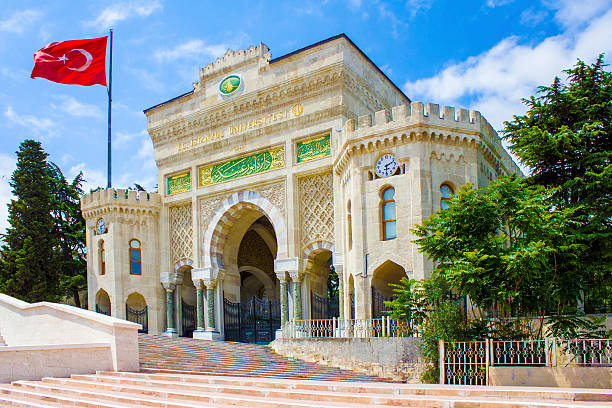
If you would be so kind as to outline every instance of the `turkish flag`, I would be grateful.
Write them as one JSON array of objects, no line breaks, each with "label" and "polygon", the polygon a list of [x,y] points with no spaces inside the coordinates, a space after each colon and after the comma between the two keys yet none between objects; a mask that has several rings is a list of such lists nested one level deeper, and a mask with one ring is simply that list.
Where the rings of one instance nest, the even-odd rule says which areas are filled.
[{"label": "turkish flag", "polygon": [[34,55],[34,67],[30,78],[40,77],[63,84],[75,84],[89,86],[96,84],[106,86],[106,58],[107,36],[99,38],[67,41],[52,43],[37,51]]}]

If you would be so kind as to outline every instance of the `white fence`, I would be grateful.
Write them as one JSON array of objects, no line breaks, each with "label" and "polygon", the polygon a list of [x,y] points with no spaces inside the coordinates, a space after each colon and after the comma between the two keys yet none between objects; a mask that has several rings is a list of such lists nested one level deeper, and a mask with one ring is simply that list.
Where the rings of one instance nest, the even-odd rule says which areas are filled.
[{"label": "white fence", "polygon": [[357,338],[380,337],[406,337],[417,336],[418,330],[410,326],[408,322],[388,317],[384,317],[377,319],[322,319],[292,320],[282,327],[282,338]]},{"label": "white fence", "polygon": [[612,339],[575,339],[567,340],[551,338],[540,340],[498,341],[488,339],[483,341],[461,342],[439,342],[439,349],[440,383],[445,384],[470,385],[486,385],[488,381],[488,375],[489,367],[496,366],[567,367],[571,366],[594,367],[612,367]]}]

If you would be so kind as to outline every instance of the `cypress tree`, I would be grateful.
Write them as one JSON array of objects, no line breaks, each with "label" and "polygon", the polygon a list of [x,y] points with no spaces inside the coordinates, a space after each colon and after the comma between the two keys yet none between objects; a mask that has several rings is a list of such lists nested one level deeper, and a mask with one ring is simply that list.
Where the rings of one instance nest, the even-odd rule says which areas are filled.
[{"label": "cypress tree", "polygon": [[40,143],[32,140],[25,140],[20,146],[17,152],[17,165],[9,184],[16,199],[11,201],[8,206],[8,219],[10,226],[5,232],[0,261],[0,291],[28,302],[45,301],[57,301],[59,297],[59,273],[54,253],[56,238],[53,232],[54,222],[51,214],[52,200],[49,184],[49,166],[46,160],[48,155],[44,152]]}]

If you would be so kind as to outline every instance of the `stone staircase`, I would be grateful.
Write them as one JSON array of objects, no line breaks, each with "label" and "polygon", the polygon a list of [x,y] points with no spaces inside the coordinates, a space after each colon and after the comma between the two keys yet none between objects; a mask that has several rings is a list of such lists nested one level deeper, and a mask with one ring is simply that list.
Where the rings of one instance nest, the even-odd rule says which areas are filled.
[{"label": "stone staircase", "polygon": [[266,346],[240,343],[199,340],[184,338],[170,338],[160,335],[146,335],[140,334],[139,339],[140,367],[142,372],[173,372],[178,371],[202,374],[285,378],[290,379],[308,379],[321,380],[378,382],[387,380],[350,371],[285,357],[278,355]]},{"label": "stone staircase", "polygon": [[393,383],[374,377],[283,357],[275,354],[264,346],[183,339],[170,339],[162,336],[141,335],[139,339],[141,366],[141,372],[100,372],[89,375],[73,375],[69,378],[45,378],[41,381],[16,381],[10,384],[0,384],[0,407],[29,407],[33,408],[76,407],[100,408],[125,407],[193,408],[198,407],[308,408],[321,407],[365,408],[374,406],[397,407],[458,408],[489,408],[612,407],[612,390],[593,390],[523,387],[485,387],[422,385]]},{"label": "stone staircase", "polygon": [[17,381],[11,384],[0,384],[0,407],[94,407],[99,408],[122,407],[141,407],[180,408],[241,406],[257,408],[322,407],[364,408],[373,406],[447,408],[489,408],[612,407],[612,390],[571,390],[540,388],[473,387],[395,384],[376,382],[318,381],[275,378],[219,376],[171,373],[153,373],[99,372],[94,375],[74,375],[70,378],[46,378],[41,381]]}]

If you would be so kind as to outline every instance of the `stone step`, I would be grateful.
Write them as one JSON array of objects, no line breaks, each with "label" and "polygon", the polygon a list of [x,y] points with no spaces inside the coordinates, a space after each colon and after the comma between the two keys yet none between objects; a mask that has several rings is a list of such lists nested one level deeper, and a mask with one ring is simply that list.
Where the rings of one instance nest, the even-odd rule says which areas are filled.
[{"label": "stone step", "polygon": [[27,403],[41,404],[46,407],[62,407],[71,406],[89,408],[131,408],[136,405],[125,405],[109,404],[94,400],[89,399],[77,398],[71,395],[63,395],[50,392],[37,392],[25,389],[22,387],[14,385],[0,384],[0,401],[4,401],[5,396],[14,400],[22,400]]},{"label": "stone step", "polygon": [[320,364],[287,358],[279,355],[270,350],[268,346],[181,338],[171,338],[159,335],[140,334],[139,339],[139,354],[141,370],[151,370],[166,371],[170,370],[194,372],[217,375],[232,375],[289,378],[306,378],[353,381],[389,381],[384,379]]},{"label": "stone step", "polygon": [[279,378],[316,379],[342,381],[367,381],[380,382],[378,378],[373,379],[366,377],[360,377],[356,375],[332,375],[324,373],[320,374],[316,373],[276,371],[266,370],[245,370],[233,369],[227,370],[220,368],[207,369],[195,367],[191,371],[187,365],[181,367],[169,365],[165,367],[161,365],[157,367],[141,367],[140,371],[149,372],[163,372],[186,373],[194,374],[223,375],[236,376],[240,375],[245,376],[253,376]]},{"label": "stone step", "polygon": [[[147,379],[140,379],[99,375],[95,376],[82,376],[73,376],[70,380],[60,379],[48,379],[47,381],[92,389],[114,391],[140,392],[146,395],[153,395],[157,393],[170,397],[180,397],[181,393],[187,392],[194,396],[200,393],[208,394],[213,393],[240,395],[270,399],[289,399],[297,401],[313,401],[326,403],[359,404],[369,406],[379,405],[390,406],[413,406],[417,402],[425,402],[429,405],[436,401],[452,401],[457,402],[457,395],[418,395],[414,393],[381,393],[373,387],[352,387],[347,385],[338,387],[330,387],[326,389],[286,388],[278,388],[260,381],[256,386],[253,382],[248,381],[241,385],[233,384],[227,384],[223,385],[217,382],[201,383],[192,383],[181,381],[179,376],[174,381]],[[490,396],[478,395],[480,401],[496,402],[497,395]],[[546,403],[551,401],[522,395],[522,403],[528,398],[532,403],[539,399],[541,403]],[[459,396],[463,401],[468,402],[475,396]],[[556,400],[560,403],[569,404],[569,400]]]},{"label": "stone step", "polygon": [[[335,382],[310,380],[306,381],[302,380],[298,381],[282,379],[234,377],[226,376],[209,376],[180,374],[128,373],[98,372],[99,381],[107,381],[111,378],[119,378],[137,382],[147,381],[185,384],[248,387],[259,389],[296,390],[314,392],[334,392],[396,396],[410,395],[460,397],[514,398],[515,399],[594,402],[612,402],[612,389],[568,389],[537,387],[504,387],[458,386],[415,384],[391,384],[367,382]],[[76,378],[82,376],[72,376]]]},{"label": "stone step", "polygon": [[101,407],[113,406],[128,407],[145,406],[155,408],[193,408],[200,407],[241,406],[257,408],[283,408],[346,407],[363,408],[371,405],[356,404],[349,402],[336,403],[304,400],[298,401],[280,396],[276,398],[263,397],[255,395],[248,395],[226,394],[218,392],[190,392],[182,390],[174,391],[167,390],[161,391],[151,387],[139,387],[117,386],[110,388],[104,388],[101,384],[91,389],[82,388],[73,383],[68,379],[62,379],[63,383],[51,385],[36,381],[16,381],[13,386],[27,388],[30,392],[56,396],[57,400],[65,396],[76,396],[76,399],[95,404],[99,403]]}]

